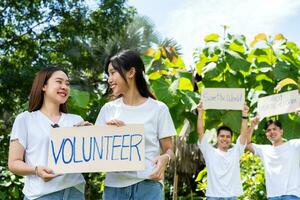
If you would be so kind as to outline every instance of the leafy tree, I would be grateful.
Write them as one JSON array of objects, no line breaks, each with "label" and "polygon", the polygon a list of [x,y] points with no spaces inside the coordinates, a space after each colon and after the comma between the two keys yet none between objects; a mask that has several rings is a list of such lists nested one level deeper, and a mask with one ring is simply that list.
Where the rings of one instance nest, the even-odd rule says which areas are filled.
[{"label": "leafy tree", "polygon": [[[288,41],[283,35],[278,34],[273,38],[260,33],[254,39],[248,47],[245,36],[226,34],[224,39],[217,34],[211,34],[205,37],[206,44],[204,48],[198,49],[195,54],[196,56],[196,68],[197,72],[201,77],[202,81],[198,83],[199,93],[203,87],[242,88],[246,88],[246,100],[250,108],[252,118],[256,112],[258,98],[276,93],[297,89],[299,90],[300,71],[299,48],[295,43]],[[264,175],[261,163],[257,157],[247,153],[241,159],[241,171],[244,190],[244,194],[240,199],[266,199],[264,183]],[[236,111],[209,110],[205,113],[206,127],[210,129],[222,124],[232,127],[235,133],[239,133],[241,121],[241,113]],[[296,134],[300,127],[300,119],[292,113],[273,117],[280,120],[283,124],[284,133],[287,139],[298,138]],[[267,143],[267,141],[262,127],[266,119],[264,119],[260,124],[254,135],[254,141],[260,143]],[[204,192],[206,187],[206,171],[204,168],[198,175],[198,189]]]},{"label": "leafy tree", "polygon": [[[80,114],[89,120],[93,122],[100,106],[104,101],[99,94],[99,82],[103,69],[104,61],[97,58],[101,57],[101,52],[96,52],[99,54],[92,54],[84,46],[93,40],[90,38],[96,38],[104,43],[116,35],[122,35],[135,14],[135,8],[125,6],[125,0],[107,0],[99,1],[98,7],[94,11],[89,10],[85,2],[80,0],[72,0],[61,1],[57,0],[19,1],[14,1],[2,0],[0,4],[0,124],[1,133],[0,138],[0,154],[2,158],[0,162],[1,173],[0,178],[1,182],[0,187],[0,199],[20,199],[22,195],[21,192],[22,180],[7,171],[7,156],[9,136],[13,120],[17,114],[22,111],[26,110],[29,91],[35,74],[40,68],[54,64],[65,68],[69,73],[72,78],[72,85],[76,85],[71,95],[70,104],[70,111]],[[97,183],[98,178],[91,177],[88,181],[88,186],[95,186],[87,189],[89,197],[96,195],[99,190],[98,184],[90,184],[90,181]],[[5,190],[8,186],[11,190]],[[93,91],[94,95],[90,95]]]}]

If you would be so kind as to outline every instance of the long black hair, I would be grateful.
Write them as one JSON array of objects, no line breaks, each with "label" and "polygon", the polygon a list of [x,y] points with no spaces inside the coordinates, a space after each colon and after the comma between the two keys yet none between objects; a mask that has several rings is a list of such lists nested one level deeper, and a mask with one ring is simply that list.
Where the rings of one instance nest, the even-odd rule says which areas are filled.
[{"label": "long black hair", "polygon": [[[138,90],[141,96],[148,98],[149,97],[156,99],[155,97],[150,91],[145,78],[145,67],[143,62],[140,56],[136,51],[128,50],[124,50],[111,57],[106,64],[105,72],[108,74],[108,67],[110,63],[114,69],[118,72],[125,81],[127,84],[126,76],[125,78],[125,73],[129,71],[132,67],[135,68],[135,83]],[[109,86],[108,89],[109,91]]]}]

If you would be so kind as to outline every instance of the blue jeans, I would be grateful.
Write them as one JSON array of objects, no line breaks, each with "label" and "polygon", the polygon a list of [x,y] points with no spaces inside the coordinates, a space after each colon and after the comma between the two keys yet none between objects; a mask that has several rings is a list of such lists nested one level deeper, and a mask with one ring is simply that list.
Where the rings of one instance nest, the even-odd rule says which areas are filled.
[{"label": "blue jeans", "polygon": [[118,188],[116,187],[109,187],[105,186],[103,196],[103,200],[155,200],[162,200],[164,199],[164,195],[163,191],[162,184],[157,181],[149,180],[145,180],[138,183],[134,184],[130,186]]},{"label": "blue jeans", "polygon": [[300,200],[300,197],[299,197],[292,195],[284,195],[280,196],[272,197],[268,198],[268,200]]},{"label": "blue jeans", "polygon": [[[35,200],[83,200],[85,199],[84,194],[74,187],[70,187],[59,191],[48,194],[38,198]],[[24,197],[24,200],[29,200],[28,198]]]},{"label": "blue jeans", "polygon": [[237,200],[237,197],[207,197],[207,200]]}]

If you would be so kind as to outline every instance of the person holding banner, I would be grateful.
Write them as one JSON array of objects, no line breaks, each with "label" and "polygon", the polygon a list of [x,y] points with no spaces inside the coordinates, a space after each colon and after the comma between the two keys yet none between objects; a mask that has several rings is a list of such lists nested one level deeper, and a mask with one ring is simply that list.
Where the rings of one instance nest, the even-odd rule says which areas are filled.
[{"label": "person holding banner", "polygon": [[[283,132],[282,125],[279,120],[272,120],[272,119],[267,121],[264,127],[266,134],[267,139],[271,142],[271,145],[260,145],[252,143],[247,145],[247,149],[259,156],[262,160],[264,168],[265,174],[266,184],[266,188],[268,200],[300,200],[300,139],[293,139],[286,142],[283,138]],[[253,123],[251,123],[251,127],[249,129],[249,134],[252,135],[255,126],[257,126],[260,120],[257,120]]]},{"label": "person holding banner", "polygon": [[242,184],[240,176],[240,157],[244,152],[247,142],[247,115],[249,108],[245,105],[242,111],[242,118],[241,133],[237,140],[236,144],[232,144],[232,131],[229,127],[225,126],[220,126],[217,130],[217,143],[215,146],[210,143],[208,134],[204,134],[204,120],[203,118],[204,110],[202,102],[200,102],[197,108],[198,114],[197,124],[198,140],[198,145],[204,157],[207,169],[207,178],[208,184],[207,188],[206,193],[207,200],[236,200],[238,196],[243,194]]},{"label": "person holding banner", "polygon": [[176,133],[172,119],[167,106],[163,103],[155,99],[154,95],[149,91],[145,77],[145,69],[143,61],[137,52],[129,50],[121,52],[110,58],[106,68],[110,93],[113,100],[105,104],[101,109],[95,124],[100,125],[109,124],[107,125],[122,126],[126,124],[144,124],[145,142],[145,171],[119,172],[111,172],[107,173],[104,183],[105,186],[103,196],[103,200],[127,200],[131,199],[156,200],[164,199],[163,188],[161,181],[164,177],[164,173],[170,160],[174,157],[172,142],[172,138]]},{"label": "person holding banner", "polygon": [[37,73],[32,86],[29,101],[29,109],[17,116],[14,122],[11,133],[8,160],[8,166],[10,171],[18,175],[25,176],[25,182],[23,190],[25,200],[38,199],[44,200],[51,199],[59,199],[80,200],[84,199],[84,194],[85,180],[81,174],[55,174],[52,170],[47,167],[50,129],[58,127],[68,127],[76,125],[83,125],[88,124],[79,115],[67,114],[67,102],[70,92],[70,86],[69,79],[65,71],[56,67],[49,67],[41,70]]}]

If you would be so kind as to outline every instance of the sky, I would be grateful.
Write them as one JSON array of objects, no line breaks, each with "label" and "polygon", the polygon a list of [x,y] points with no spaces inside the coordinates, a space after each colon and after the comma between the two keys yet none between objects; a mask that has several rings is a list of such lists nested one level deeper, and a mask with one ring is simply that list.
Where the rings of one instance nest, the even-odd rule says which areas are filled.
[{"label": "sky", "polygon": [[260,33],[264,33],[268,35],[273,36],[279,33],[283,34],[287,39],[294,42],[300,47],[300,0],[150,0],[129,0],[127,4],[135,7],[140,15],[148,16],[155,26],[155,30],[163,37],[173,38],[182,48],[183,57],[185,62],[188,66],[193,67],[193,63],[192,54],[195,49],[204,45],[203,37],[211,33],[216,33],[222,36],[224,31],[222,27],[224,25],[229,26],[228,32],[232,34],[242,34],[246,36],[248,44],[253,40],[254,36]]}]

